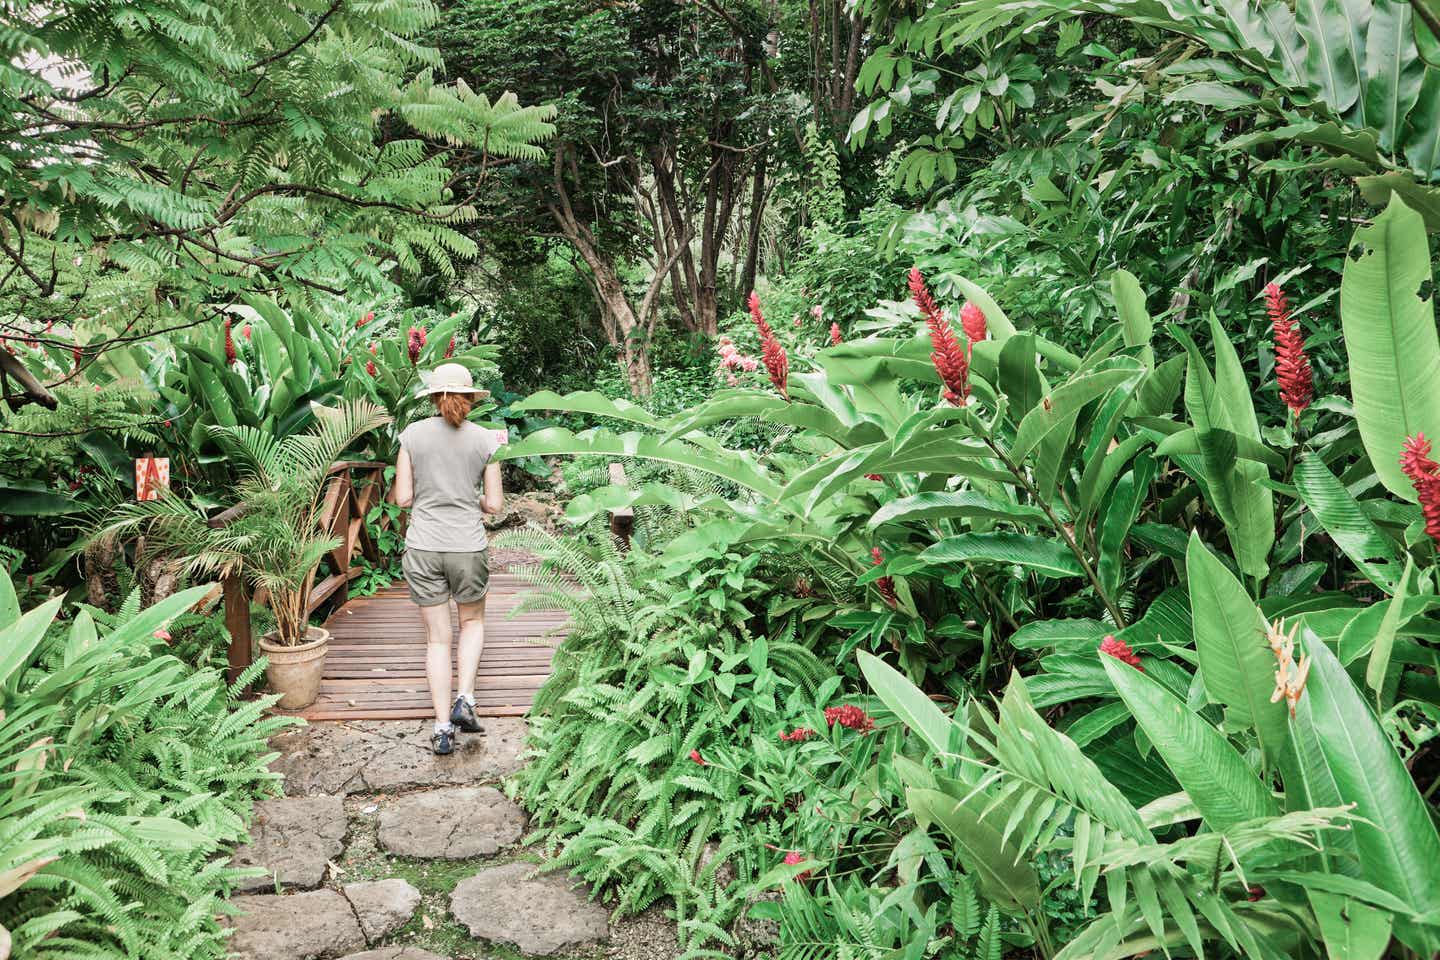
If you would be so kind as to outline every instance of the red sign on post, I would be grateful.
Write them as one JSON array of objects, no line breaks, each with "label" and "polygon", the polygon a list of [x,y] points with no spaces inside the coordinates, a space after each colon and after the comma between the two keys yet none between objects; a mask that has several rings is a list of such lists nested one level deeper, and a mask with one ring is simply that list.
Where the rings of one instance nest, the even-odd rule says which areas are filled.
[{"label": "red sign on post", "polygon": [[170,463],[168,458],[158,458],[148,456],[135,460],[135,484],[137,501],[151,501],[160,499],[161,489],[170,489]]}]

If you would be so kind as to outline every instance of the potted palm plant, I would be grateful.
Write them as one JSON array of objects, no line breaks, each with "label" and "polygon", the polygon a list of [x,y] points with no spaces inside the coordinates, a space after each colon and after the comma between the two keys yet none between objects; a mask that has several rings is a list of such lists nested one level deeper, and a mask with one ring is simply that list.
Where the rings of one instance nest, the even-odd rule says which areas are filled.
[{"label": "potted palm plant", "polygon": [[250,427],[211,427],[210,432],[230,456],[238,475],[235,504],[225,511],[226,523],[218,525],[201,509],[168,492],[157,500],[122,504],[112,511],[95,536],[107,540],[140,535],[147,555],[183,558],[184,572],[197,577],[239,575],[253,591],[265,590],[276,625],[259,642],[267,660],[267,679],[284,709],[300,709],[316,700],[329,640],[328,631],[309,624],[309,600],[317,565],[340,543],[321,527],[322,498],[331,467],[355,441],[390,419],[378,405],[355,399],[334,408],[315,407],[315,421],[309,431],[279,439]]}]

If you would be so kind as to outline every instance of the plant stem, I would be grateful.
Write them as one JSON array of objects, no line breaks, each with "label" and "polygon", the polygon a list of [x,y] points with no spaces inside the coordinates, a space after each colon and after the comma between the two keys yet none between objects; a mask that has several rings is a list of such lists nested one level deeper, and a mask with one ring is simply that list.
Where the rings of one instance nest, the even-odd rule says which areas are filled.
[{"label": "plant stem", "polygon": [[1061,522],[1046,499],[1042,496],[1020,467],[986,434],[983,438],[985,443],[1023,487],[1057,530],[1076,559],[1085,575],[1117,627],[1122,629],[1128,625],[1123,614],[1104,589],[1086,555],[1074,538],[1073,532]]}]

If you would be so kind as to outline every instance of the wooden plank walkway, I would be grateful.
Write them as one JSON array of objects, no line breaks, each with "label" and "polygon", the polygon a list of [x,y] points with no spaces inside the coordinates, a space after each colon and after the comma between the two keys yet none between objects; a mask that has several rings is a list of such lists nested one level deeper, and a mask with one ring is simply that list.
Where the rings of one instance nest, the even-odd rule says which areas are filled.
[{"label": "wooden plank walkway", "polygon": [[[433,716],[424,672],[425,640],[419,612],[410,601],[403,581],[369,597],[353,599],[340,608],[326,624],[332,635],[318,701],[295,714],[310,720],[415,719]],[[562,612],[549,610],[508,617],[530,586],[507,572],[493,572],[487,602],[485,642],[476,685],[477,713],[483,716],[520,716],[531,707],[535,692],[549,675],[553,652],[563,635],[567,619]],[[452,665],[457,644],[452,643]],[[451,606],[452,626],[456,615]]]}]

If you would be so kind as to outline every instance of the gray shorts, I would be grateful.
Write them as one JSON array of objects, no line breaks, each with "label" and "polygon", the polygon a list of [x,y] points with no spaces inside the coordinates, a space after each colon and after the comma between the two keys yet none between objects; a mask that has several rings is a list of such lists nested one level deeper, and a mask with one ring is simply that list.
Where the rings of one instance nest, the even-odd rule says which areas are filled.
[{"label": "gray shorts", "polygon": [[485,598],[488,588],[488,549],[472,552],[437,552],[406,548],[402,561],[402,567],[407,580],[412,601],[422,607],[443,604],[453,598],[458,603],[476,603]]}]

